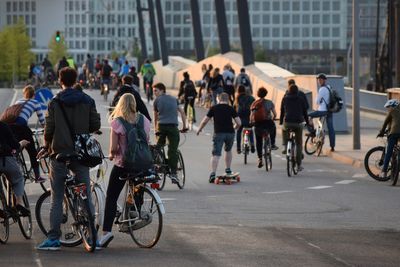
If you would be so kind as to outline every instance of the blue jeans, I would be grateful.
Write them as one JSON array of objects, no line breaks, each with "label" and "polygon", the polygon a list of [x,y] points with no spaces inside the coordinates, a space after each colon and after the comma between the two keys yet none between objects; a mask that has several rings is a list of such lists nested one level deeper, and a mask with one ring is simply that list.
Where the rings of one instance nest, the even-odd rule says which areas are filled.
[{"label": "blue jeans", "polygon": [[400,134],[392,134],[388,136],[387,141],[386,154],[385,152],[384,164],[382,170],[382,171],[387,172],[388,167],[390,159],[391,159],[393,152],[394,145],[395,145],[400,137]]},{"label": "blue jeans", "polygon": [[330,147],[333,148],[335,147],[335,131],[333,125],[333,116],[331,112],[325,111],[313,111],[308,114],[309,117],[314,118],[319,118],[325,116],[326,116],[326,122],[328,130],[329,135]]}]

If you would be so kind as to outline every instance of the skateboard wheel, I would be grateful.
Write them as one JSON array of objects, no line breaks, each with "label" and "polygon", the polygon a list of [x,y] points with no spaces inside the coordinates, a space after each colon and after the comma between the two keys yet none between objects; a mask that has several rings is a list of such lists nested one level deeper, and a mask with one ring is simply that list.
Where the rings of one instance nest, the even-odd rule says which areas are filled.
[{"label": "skateboard wheel", "polygon": [[240,182],[240,176],[237,176],[236,180],[238,181],[236,182]]},{"label": "skateboard wheel", "polygon": [[214,181],[215,184],[219,184],[220,183],[219,178],[216,178]]},{"label": "skateboard wheel", "polygon": [[232,183],[230,179],[226,179],[225,182],[226,184],[230,185]]}]

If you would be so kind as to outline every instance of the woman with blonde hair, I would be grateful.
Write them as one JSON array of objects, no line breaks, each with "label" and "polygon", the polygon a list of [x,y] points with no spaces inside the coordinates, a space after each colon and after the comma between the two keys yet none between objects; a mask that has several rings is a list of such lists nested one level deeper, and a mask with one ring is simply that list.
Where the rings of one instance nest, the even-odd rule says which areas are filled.
[{"label": "woman with blonde hair", "polygon": [[[134,96],[129,93],[122,95],[115,108],[112,112],[109,119],[111,127],[109,155],[109,159],[114,161],[114,165],[111,171],[107,192],[105,207],[105,213],[103,227],[103,235],[99,242],[100,247],[107,247],[107,246],[113,238],[113,234],[111,232],[114,218],[115,218],[117,207],[117,200],[126,182],[121,180],[118,178],[125,176],[128,171],[123,164],[123,156],[127,148],[127,134],[123,123],[135,124],[139,128],[142,124],[148,141],[151,123],[146,117],[136,111],[136,102]],[[143,124],[138,122],[143,119]]]}]

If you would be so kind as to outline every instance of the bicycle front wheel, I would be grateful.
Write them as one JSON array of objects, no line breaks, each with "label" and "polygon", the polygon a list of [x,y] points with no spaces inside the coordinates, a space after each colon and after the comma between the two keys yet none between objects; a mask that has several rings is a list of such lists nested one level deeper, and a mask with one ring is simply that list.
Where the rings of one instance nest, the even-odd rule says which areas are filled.
[{"label": "bicycle front wheel", "polygon": [[392,170],[391,172],[392,186],[395,186],[397,183],[399,175],[399,165],[398,167],[399,161],[398,156],[396,151],[394,151],[392,157],[391,162]]},{"label": "bicycle front wheel", "polygon": [[5,244],[8,240],[9,236],[9,220],[5,211],[7,207],[7,204],[4,190],[3,189],[3,179],[7,179],[2,175],[1,174],[0,181],[0,210],[2,211],[0,215],[0,243],[1,243]]},{"label": "bicycle front wheel", "polygon": [[158,201],[154,195],[153,191],[144,186],[142,193],[143,195],[141,206],[138,207],[138,210],[140,210],[140,214],[139,218],[134,216],[132,211],[131,213],[127,208],[127,215],[129,227],[129,231],[131,236],[133,240],[139,247],[146,248],[151,248],[156,245],[161,235],[163,224],[163,219],[162,215]]},{"label": "bicycle front wheel", "polygon": [[369,176],[378,181],[383,181],[381,182],[387,181],[389,180],[391,176],[389,172],[391,169],[391,162],[390,162],[388,170],[388,175],[385,177],[380,177],[379,175],[382,169],[384,161],[385,153],[385,147],[381,146],[377,146],[370,149],[366,154],[364,158],[364,165],[365,169],[369,175]]},{"label": "bicycle front wheel", "polygon": [[178,181],[177,186],[181,189],[183,189],[185,184],[185,168],[184,164],[183,157],[180,151],[178,149],[178,155],[177,172]]},{"label": "bicycle front wheel", "polygon": [[[62,205],[62,219],[60,228],[62,233],[60,239],[60,243],[64,246],[69,247],[73,247],[81,244],[82,240],[74,225],[75,220],[71,211],[68,204],[66,197],[65,196]],[[51,205],[51,191],[45,191],[39,198],[36,204],[35,210],[35,214],[38,226],[44,235],[47,236],[50,229],[50,222],[49,217]]]},{"label": "bicycle front wheel", "polygon": [[[32,215],[30,214],[29,216],[25,216],[19,215],[18,220],[18,224],[22,234],[26,239],[31,239],[32,235],[32,228],[33,230],[32,221]],[[25,191],[23,197],[24,207],[30,211],[30,207],[29,202],[27,196]]]},{"label": "bicycle front wheel", "polygon": [[270,140],[268,139],[267,139],[264,144],[264,153],[265,163],[266,171],[268,171],[272,169],[272,155],[271,150],[272,152]]},{"label": "bicycle front wheel", "polygon": [[305,152],[309,155],[313,155],[317,150],[318,146],[317,137],[315,137],[307,136],[304,146],[304,148]]},{"label": "bicycle front wheel", "polygon": [[89,252],[94,252],[96,247],[97,231],[94,222],[94,217],[91,211],[88,197],[85,200],[78,196],[77,203],[77,211],[78,209],[77,219],[79,226],[79,232],[82,239],[85,250]]},{"label": "bicycle front wheel", "polygon": [[293,176],[292,159],[292,143],[289,141],[288,140],[287,147],[286,159],[287,163],[287,173],[288,177],[289,177]]},{"label": "bicycle front wheel", "polygon": [[154,162],[155,170],[157,173],[160,180],[157,182],[159,185],[158,190],[160,191],[164,188],[166,180],[166,166],[167,166],[164,155],[162,152],[162,150],[155,146],[152,146],[151,149]]},{"label": "bicycle front wheel", "polygon": [[297,175],[298,171],[297,173],[297,162],[296,155],[297,151],[295,150],[297,150],[296,143],[293,141],[291,141],[291,148],[292,146],[291,153],[291,165],[292,171],[294,175]]}]

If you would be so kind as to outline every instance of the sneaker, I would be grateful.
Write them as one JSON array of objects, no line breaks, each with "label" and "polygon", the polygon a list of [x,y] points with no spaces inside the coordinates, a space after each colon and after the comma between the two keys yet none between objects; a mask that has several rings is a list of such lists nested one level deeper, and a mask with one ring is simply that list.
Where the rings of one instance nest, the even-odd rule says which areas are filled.
[{"label": "sneaker", "polygon": [[271,148],[273,150],[277,150],[280,148],[275,145],[272,145]]},{"label": "sneaker", "polygon": [[[112,233],[110,232],[107,233],[101,237],[98,241],[99,247],[104,248],[106,248],[111,241],[112,241],[114,237]],[[97,244],[96,245],[97,247]]]},{"label": "sneaker", "polygon": [[49,250],[54,251],[59,250],[61,249],[61,245],[59,240],[57,239],[54,240],[50,239],[46,239],[37,247],[35,248],[38,250]]},{"label": "sneaker", "polygon": [[255,153],[255,146],[253,145],[251,145],[251,153]]},{"label": "sneaker", "polygon": [[16,207],[17,211],[20,212],[21,216],[26,217],[30,216],[31,214],[30,210],[27,208],[19,204],[17,204]]},{"label": "sneaker", "polygon": [[286,154],[287,152],[287,150],[285,148],[283,151],[282,149],[282,154]]},{"label": "sneaker", "polygon": [[46,181],[47,179],[46,178],[39,176],[41,177],[39,177],[35,179],[35,183],[42,183]]},{"label": "sneaker", "polygon": [[214,183],[216,177],[215,173],[211,173],[209,179],[209,183]]},{"label": "sneaker", "polygon": [[239,147],[237,150],[237,154],[241,154],[241,149]]},{"label": "sneaker", "polygon": [[304,168],[300,165],[298,165],[297,170],[299,172],[303,170]]},{"label": "sneaker", "polygon": [[227,175],[231,175],[232,173],[231,169],[230,168],[226,168],[225,171],[226,176]]},{"label": "sneaker", "polygon": [[332,152],[336,152],[335,151],[334,147],[331,147],[330,151]]},{"label": "sneaker", "polygon": [[262,158],[259,158],[258,163],[258,168],[262,168],[263,166],[263,162]]},{"label": "sneaker", "polygon": [[173,184],[178,184],[179,183],[179,179],[176,174],[172,174],[171,173],[170,178]]},{"label": "sneaker", "polygon": [[388,172],[382,171],[381,172],[379,175],[380,178],[387,178],[387,173]]}]

